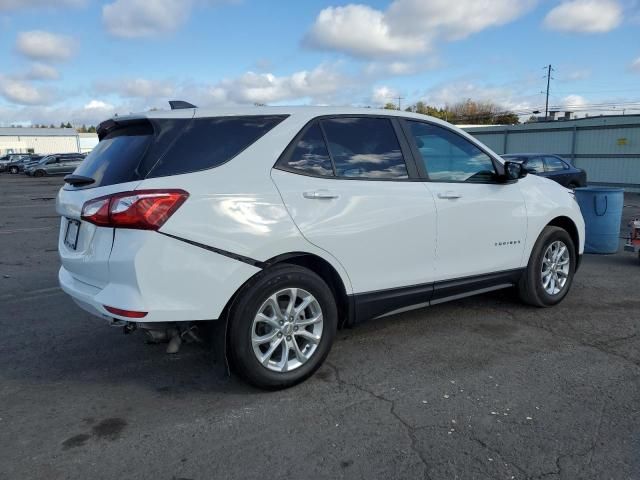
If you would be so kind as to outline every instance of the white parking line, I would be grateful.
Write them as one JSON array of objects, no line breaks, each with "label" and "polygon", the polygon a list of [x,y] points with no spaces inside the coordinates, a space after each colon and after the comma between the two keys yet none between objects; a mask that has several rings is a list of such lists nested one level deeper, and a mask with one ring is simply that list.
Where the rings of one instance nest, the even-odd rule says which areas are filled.
[{"label": "white parking line", "polygon": [[21,301],[30,299],[35,298],[42,298],[56,295],[64,293],[60,288],[61,287],[56,286],[24,292],[18,295],[16,294],[5,294],[0,297],[0,301],[5,302]]},{"label": "white parking line", "polygon": [[31,228],[16,229],[8,230],[0,230],[0,234],[9,234],[25,232],[38,231],[46,230],[50,230],[54,227],[33,227]]}]

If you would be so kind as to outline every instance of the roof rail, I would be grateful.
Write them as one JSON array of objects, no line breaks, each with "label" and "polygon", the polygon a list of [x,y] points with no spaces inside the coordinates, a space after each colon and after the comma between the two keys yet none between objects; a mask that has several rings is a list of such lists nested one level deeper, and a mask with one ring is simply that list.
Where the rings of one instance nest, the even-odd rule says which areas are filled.
[{"label": "roof rail", "polygon": [[172,100],[168,102],[170,103],[171,110],[178,109],[184,109],[197,108],[196,106],[188,102],[180,100]]}]

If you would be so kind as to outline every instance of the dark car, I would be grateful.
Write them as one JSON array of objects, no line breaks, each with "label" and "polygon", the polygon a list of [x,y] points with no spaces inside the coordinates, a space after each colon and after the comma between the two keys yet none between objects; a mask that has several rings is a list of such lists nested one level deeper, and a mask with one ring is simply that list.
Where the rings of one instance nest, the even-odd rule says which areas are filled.
[{"label": "dark car", "polygon": [[549,178],[566,187],[572,189],[587,186],[587,176],[585,171],[574,166],[569,162],[557,155],[550,154],[530,153],[528,154],[507,154],[501,156],[506,160],[522,163],[529,172],[540,176]]},{"label": "dark car", "polygon": [[0,171],[8,171],[9,173],[16,174],[24,170],[24,165],[34,161],[38,161],[42,158],[40,155],[30,154],[10,154],[7,161],[2,162],[2,166],[0,167]]},{"label": "dark car", "polygon": [[40,177],[50,175],[62,175],[72,173],[80,164],[85,158],[83,154],[59,154],[55,155],[47,155],[38,162],[29,164],[24,167],[24,174],[31,176]]}]

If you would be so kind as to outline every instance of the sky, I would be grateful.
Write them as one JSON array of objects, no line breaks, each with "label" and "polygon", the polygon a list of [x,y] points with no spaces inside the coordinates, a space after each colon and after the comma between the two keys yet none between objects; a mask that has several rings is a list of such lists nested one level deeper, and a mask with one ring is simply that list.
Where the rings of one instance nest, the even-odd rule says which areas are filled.
[{"label": "sky", "polygon": [[402,107],[420,101],[436,106],[472,99],[492,101],[527,118],[535,110],[545,110],[546,64],[554,66],[550,100],[552,108],[576,110],[577,115],[607,113],[640,113],[640,0],[366,0],[356,3],[309,0],[0,0],[0,125],[67,123],[93,125],[113,115],[168,107],[167,100],[182,99],[203,107],[261,103],[272,105],[292,104],[378,106],[400,100]]}]

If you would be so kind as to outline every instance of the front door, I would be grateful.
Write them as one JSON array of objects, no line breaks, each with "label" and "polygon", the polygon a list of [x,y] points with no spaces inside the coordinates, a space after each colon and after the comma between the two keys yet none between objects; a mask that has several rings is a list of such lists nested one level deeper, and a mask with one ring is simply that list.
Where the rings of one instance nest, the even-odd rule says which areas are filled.
[{"label": "front door", "polygon": [[425,122],[406,120],[405,129],[414,145],[416,154],[422,162],[427,180],[426,185],[435,200],[437,212],[436,280],[442,281],[511,270],[521,267],[526,238],[527,218],[525,203],[517,182],[505,183],[498,181],[493,160],[475,142],[453,129]]}]

